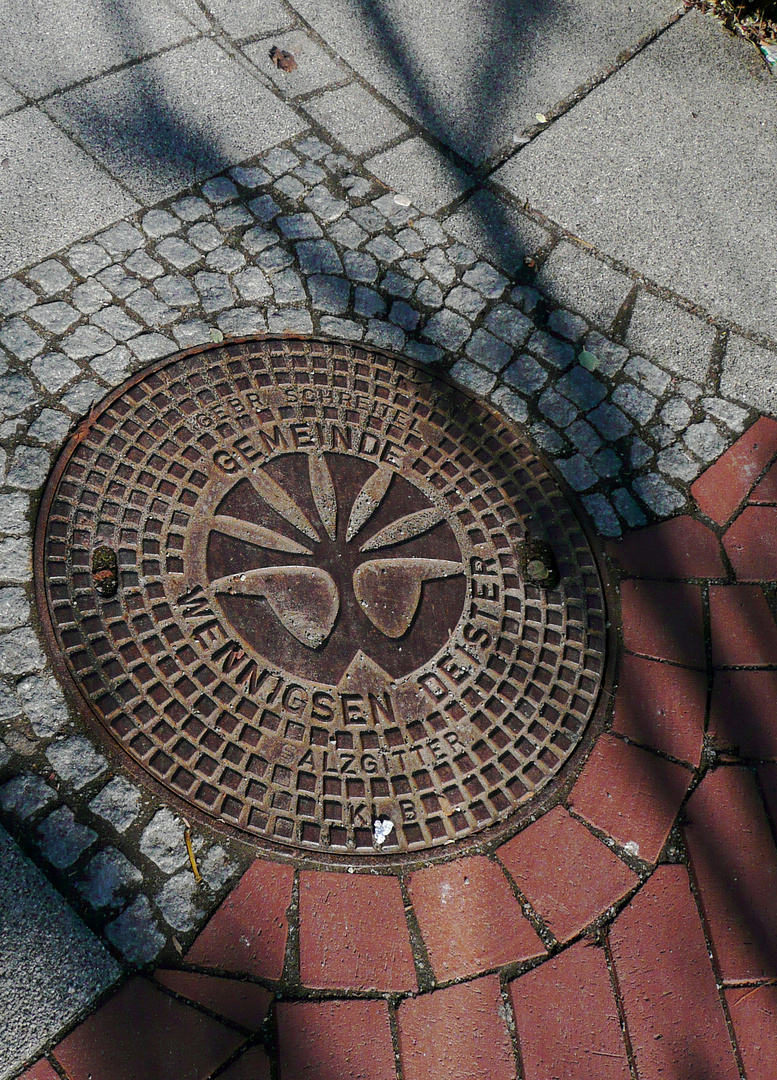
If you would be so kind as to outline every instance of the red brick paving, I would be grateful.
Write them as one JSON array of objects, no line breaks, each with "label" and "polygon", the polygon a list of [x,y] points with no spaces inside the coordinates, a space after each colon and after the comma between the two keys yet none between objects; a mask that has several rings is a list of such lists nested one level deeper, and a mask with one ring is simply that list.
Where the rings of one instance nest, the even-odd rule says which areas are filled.
[{"label": "red brick paving", "polygon": [[630,1070],[604,950],[585,943],[579,943],[508,985],[515,1016],[525,1080],[546,1080],[550,1077],[579,1080],[630,1080]]},{"label": "red brick paving", "polygon": [[777,423],[769,418],[761,417],[738,439],[736,443],[699,477],[691,487],[691,492],[701,510],[719,525],[725,524],[749,493],[758,478],[777,455]]},{"label": "red brick paving", "polygon": [[280,1080],[396,1080],[396,1070],[387,1005],[385,1001],[279,1002],[277,1018],[280,1070]]},{"label": "red brick paving", "polygon": [[497,976],[487,976],[471,982],[454,986],[402,1002],[397,1013],[400,1055],[404,1080],[499,1080],[514,1080],[516,1073],[515,1060],[505,1021],[505,1009]]},{"label": "red brick paving", "polygon": [[763,795],[768,817],[771,822],[773,833],[777,836],[777,765],[768,763],[757,766],[756,771]]},{"label": "red brick paving", "polygon": [[638,1073],[645,1080],[740,1080],[698,913],[691,891],[687,872],[684,866],[661,866],[614,923],[610,936],[615,968]]},{"label": "red brick paving", "polygon": [[682,516],[638,531],[623,540],[609,543],[606,548],[619,565],[624,575],[668,580],[675,579],[713,578],[725,576],[726,572],[721,555],[719,540],[707,525],[689,516]]},{"label": "red brick paving", "polygon": [[726,996],[738,1046],[742,1057],[748,1080],[774,1080],[777,1057],[777,985],[767,985],[756,988],[751,987],[728,990]]},{"label": "red brick paving", "polygon": [[273,995],[261,986],[241,981],[189,972],[170,970],[156,970],[154,977],[159,983],[178,994],[207,1008],[221,1017],[252,1031],[258,1031],[264,1020]]},{"label": "red brick paving", "polygon": [[625,654],[621,663],[613,722],[613,729],[635,741],[695,765],[699,764],[702,749],[707,691],[707,678],[703,672]]},{"label": "red brick paving", "polygon": [[610,735],[602,735],[598,741],[572,791],[569,804],[578,814],[621,844],[634,843],[638,845],[638,855],[649,862],[655,861],[663,848],[692,777],[689,771],[650,752],[626,743]]},{"label": "red brick paving", "polygon": [[55,1047],[53,1055],[72,1080],[202,1080],[226,1060],[244,1040],[243,1036],[196,1010],[178,1002],[144,979],[136,977],[128,982],[100,1009]]},{"label": "red brick paving", "polygon": [[222,904],[198,937],[186,956],[188,962],[218,969],[274,979],[280,978],[283,969],[288,929],[286,912],[291,902],[294,872],[291,867],[258,859]]},{"label": "red brick paving", "polygon": [[756,671],[717,671],[713,680],[709,729],[709,734],[719,748],[735,749],[743,758],[777,758],[777,671],[760,670]]},{"label": "red brick paving", "polygon": [[632,652],[697,668],[704,668],[705,660],[702,615],[702,594],[698,585],[629,580],[621,583],[621,601],[624,643]]},{"label": "red brick paving", "polygon": [[738,581],[760,581],[777,578],[777,506],[748,506],[736,519],[727,531],[722,540]]},{"label": "red brick paving", "polygon": [[336,873],[302,872],[300,876],[300,971],[302,984],[311,988],[392,991],[417,990],[417,981],[399,881],[397,877]]},{"label": "red brick paving", "polygon": [[557,806],[496,851],[498,856],[534,909],[544,920],[560,942],[570,939],[625,895],[638,881],[637,876],[608,848],[562,807]]},{"label": "red brick paving", "polygon": [[476,856],[417,871],[411,875],[408,889],[435,975],[441,982],[481,972],[499,966],[543,955],[545,950],[540,939],[524,915],[501,867],[485,857]]},{"label": "red brick paving", "polygon": [[757,504],[777,504],[777,465],[773,465],[767,472],[763,478],[756,486],[751,493],[748,501]]},{"label": "red brick paving", "polygon": [[17,1080],[60,1080],[59,1075],[45,1058],[42,1058],[20,1076]]},{"label": "red brick paving", "polygon": [[777,664],[777,627],[762,588],[756,585],[714,585],[710,587],[710,610],[713,665],[717,667],[742,666],[765,666]]},{"label": "red brick paving", "polygon": [[271,1065],[263,1047],[254,1047],[247,1050],[237,1061],[232,1064],[223,1072],[219,1074],[219,1080],[271,1080]]},{"label": "red brick paving", "polygon": [[698,884],[702,907],[709,930],[721,976],[731,982],[777,976],[777,852],[753,773],[748,769],[729,766],[719,768],[706,776],[688,802],[684,832],[690,855],[692,872]]}]

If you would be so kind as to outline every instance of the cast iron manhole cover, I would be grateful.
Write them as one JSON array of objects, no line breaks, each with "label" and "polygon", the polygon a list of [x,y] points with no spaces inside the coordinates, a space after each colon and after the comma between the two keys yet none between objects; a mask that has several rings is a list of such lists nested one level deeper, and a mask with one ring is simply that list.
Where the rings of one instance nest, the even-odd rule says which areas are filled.
[{"label": "cast iron manhole cover", "polygon": [[[156,364],[105,399],[64,448],[45,492],[36,535],[35,566],[39,603],[57,669],[94,725],[149,778],[188,807],[262,845],[324,855],[400,855],[468,839],[508,819],[552,784],[582,739],[596,707],[605,661],[605,597],[590,542],[558,484],[516,432],[491,410],[409,362],[376,351],[315,340],[270,339],[201,349]],[[537,588],[536,541],[551,548],[559,584]]]}]

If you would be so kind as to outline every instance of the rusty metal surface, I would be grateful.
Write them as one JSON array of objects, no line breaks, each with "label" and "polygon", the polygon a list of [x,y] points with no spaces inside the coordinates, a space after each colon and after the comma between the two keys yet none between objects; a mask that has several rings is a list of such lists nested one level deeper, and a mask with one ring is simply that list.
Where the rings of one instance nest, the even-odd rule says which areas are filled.
[{"label": "rusty metal surface", "polygon": [[[92,724],[148,778],[186,808],[277,852],[398,858],[468,840],[513,819],[556,786],[593,717],[605,667],[606,633],[604,592],[590,541],[555,479],[509,425],[492,410],[410,363],[374,350],[312,340],[264,339],[192,351],[157,364],[105,399],[65,447],[46,488],[35,540],[35,570],[39,607],[55,664]],[[553,573],[544,589],[524,579],[528,557],[538,550],[552,551]]]}]

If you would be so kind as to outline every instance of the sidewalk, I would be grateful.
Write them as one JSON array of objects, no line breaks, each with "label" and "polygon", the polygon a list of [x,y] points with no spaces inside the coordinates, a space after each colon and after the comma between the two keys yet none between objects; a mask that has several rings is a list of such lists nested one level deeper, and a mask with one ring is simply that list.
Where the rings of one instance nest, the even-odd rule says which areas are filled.
[{"label": "sidewalk", "polygon": [[[711,18],[664,1],[643,5],[576,0],[560,15],[555,4],[462,3],[455,18],[434,5],[215,0],[117,4],[73,0],[55,10],[31,2],[4,15],[0,60],[0,392],[3,486],[0,496],[0,808],[5,869],[0,911],[0,1076],[40,1080],[177,1080],[494,1078],[770,1079],[777,1050],[777,799],[775,570],[777,435],[777,85],[755,48],[727,36]],[[44,650],[32,587],[32,530],[46,476],[75,423],[125,378],[183,349],[266,333],[311,335],[386,349],[447,375],[518,424],[576,494],[606,553],[616,674],[601,731],[559,803],[507,840],[476,843],[457,859],[334,869],[313,854],[271,860],[242,839],[192,823],[193,851],[205,884],[195,884],[179,809],[106,756],[63,696]],[[293,54],[297,67],[285,74],[269,60],[272,45]]]}]

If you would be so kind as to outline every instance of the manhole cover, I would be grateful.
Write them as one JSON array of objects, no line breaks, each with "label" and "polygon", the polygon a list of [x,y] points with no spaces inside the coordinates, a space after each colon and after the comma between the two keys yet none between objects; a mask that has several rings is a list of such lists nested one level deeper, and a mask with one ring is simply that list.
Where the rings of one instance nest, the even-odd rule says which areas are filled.
[{"label": "manhole cover", "polygon": [[376,351],[314,340],[272,339],[201,349],[157,364],[106,398],[67,445],[46,488],[34,550],[39,605],[59,674],[75,691],[86,717],[149,778],[192,809],[264,846],[319,854],[398,856],[464,840],[507,821],[555,782],[589,726],[603,678],[606,634],[603,590],[590,542],[556,481],[513,429],[491,410],[412,364]]}]

